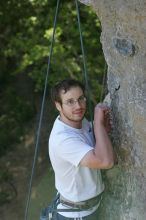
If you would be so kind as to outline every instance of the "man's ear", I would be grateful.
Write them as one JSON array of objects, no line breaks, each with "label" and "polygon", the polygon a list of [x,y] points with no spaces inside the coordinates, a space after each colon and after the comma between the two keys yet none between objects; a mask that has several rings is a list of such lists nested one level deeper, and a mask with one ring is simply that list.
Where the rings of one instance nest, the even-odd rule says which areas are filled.
[{"label": "man's ear", "polygon": [[60,112],[61,110],[61,104],[59,102],[55,102],[55,105],[58,111]]}]

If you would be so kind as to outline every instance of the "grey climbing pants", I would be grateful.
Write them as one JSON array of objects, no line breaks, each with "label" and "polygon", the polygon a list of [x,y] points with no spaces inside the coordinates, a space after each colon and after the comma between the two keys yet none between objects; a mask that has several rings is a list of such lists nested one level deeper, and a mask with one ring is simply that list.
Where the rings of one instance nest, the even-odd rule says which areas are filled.
[{"label": "grey climbing pants", "polygon": [[57,220],[99,220],[98,215],[98,208],[95,212],[90,215],[83,217],[75,218],[71,218],[65,217],[61,215],[58,213],[56,214],[55,218],[52,219]]}]

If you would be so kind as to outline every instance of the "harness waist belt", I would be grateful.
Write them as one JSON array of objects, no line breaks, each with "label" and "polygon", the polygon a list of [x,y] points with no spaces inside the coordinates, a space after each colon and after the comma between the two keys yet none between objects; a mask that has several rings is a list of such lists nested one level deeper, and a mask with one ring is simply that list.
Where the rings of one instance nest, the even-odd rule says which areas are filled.
[{"label": "harness waist belt", "polygon": [[66,205],[72,208],[76,208],[78,209],[85,210],[89,209],[93,207],[99,203],[102,197],[102,193],[98,195],[97,196],[87,200],[79,202],[73,202],[66,199],[61,195],[60,196],[60,203],[64,205]]}]

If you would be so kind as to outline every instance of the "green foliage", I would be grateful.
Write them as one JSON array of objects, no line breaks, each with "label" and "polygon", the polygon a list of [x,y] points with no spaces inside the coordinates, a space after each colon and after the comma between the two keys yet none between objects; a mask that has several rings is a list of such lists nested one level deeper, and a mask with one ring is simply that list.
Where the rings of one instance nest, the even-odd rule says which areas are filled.
[{"label": "green foliage", "polygon": [[[24,123],[28,121],[33,117],[34,111],[28,97],[20,96],[19,91],[15,87],[18,75],[24,74],[33,81],[32,93],[39,93],[43,91],[44,85],[45,75],[47,71],[48,59],[50,52],[50,46],[52,37],[54,14],[55,13],[56,1],[38,0],[15,0],[11,1],[7,0],[2,0],[0,6],[0,30],[1,28],[0,39],[0,94],[1,99],[0,101],[1,107],[0,114],[0,156],[8,149],[11,144],[18,140],[22,132]],[[63,0],[61,1],[53,51],[53,56],[51,62],[51,66],[48,83],[49,87],[57,80],[72,77],[81,80],[83,79],[83,63],[79,35],[77,20],[77,15],[74,1]],[[99,101],[104,67],[104,59],[100,42],[100,36],[101,30],[100,23],[95,13],[88,7],[79,3],[82,31],[86,56],[88,77],[91,90],[91,99],[93,103]]]},{"label": "green foliage", "polygon": [[[14,89],[9,87],[6,92],[5,90],[5,96],[2,98],[0,103],[1,105],[0,127],[0,156],[4,154],[5,152],[11,148],[12,148],[13,143],[18,142],[19,142],[20,138],[20,137],[23,133],[24,129],[24,125],[31,119],[34,113],[33,114],[33,109],[31,105],[32,104],[27,101],[23,100],[22,97],[21,97],[17,95],[15,90]],[[5,100],[9,100],[6,103]]]},{"label": "green foliage", "polygon": [[17,191],[13,183],[13,177],[9,170],[6,168],[2,166],[1,168],[0,166],[0,205],[2,205],[8,202],[9,202],[15,198],[17,194]]},{"label": "green foliage", "polygon": [[[11,72],[7,70],[7,74],[17,74],[23,71],[29,72],[29,76],[35,81],[35,91],[42,91],[44,83],[44,78],[47,68],[47,63],[52,36],[55,7],[56,1],[42,1],[36,0],[30,1],[26,0],[24,1],[13,1],[11,4],[8,0],[5,5],[5,13],[11,15],[8,19],[5,15],[7,25],[7,29],[9,29],[9,36],[4,32],[4,39],[7,43],[3,44],[5,47],[3,51],[3,54],[6,60],[3,64],[7,63],[9,67],[11,59],[16,61],[11,68]],[[68,76],[82,79],[82,56],[81,52],[76,10],[74,1],[61,1],[60,9],[55,37],[55,43],[53,51],[53,60],[51,66],[51,73],[49,78],[49,82],[55,81],[57,77],[63,78]],[[104,60],[102,52],[101,45],[99,41],[101,29],[100,27],[100,23],[97,17],[90,8],[80,4],[80,10],[81,22],[86,54],[87,65],[89,76],[91,83],[96,81],[96,83],[101,82]],[[13,13],[11,10],[13,6]]]}]

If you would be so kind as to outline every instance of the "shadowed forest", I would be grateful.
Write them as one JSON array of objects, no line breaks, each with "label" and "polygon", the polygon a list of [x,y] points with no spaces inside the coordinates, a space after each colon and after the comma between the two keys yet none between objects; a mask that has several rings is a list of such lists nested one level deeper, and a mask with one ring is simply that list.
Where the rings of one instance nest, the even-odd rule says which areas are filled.
[{"label": "shadowed forest", "polygon": [[[55,9],[57,0],[48,0],[2,0],[0,6],[0,71],[0,167],[0,214],[3,220],[18,220],[24,219],[25,202],[27,195],[28,185],[32,164],[37,130],[41,106],[45,80],[50,52],[50,46],[52,38]],[[74,1],[63,0],[60,4],[52,58],[48,82],[47,95],[45,104],[42,129],[41,128],[40,147],[34,184],[35,185],[40,181],[43,173],[49,171],[49,161],[47,147],[48,136],[54,119],[57,113],[51,103],[49,93],[51,85],[61,79],[72,77],[79,80],[84,81],[83,70],[83,58],[81,50],[77,19],[77,13]],[[91,8],[79,3],[80,16],[82,32],[86,57],[87,70],[91,95],[91,101],[92,107],[101,99],[101,95],[103,88],[103,76],[105,69],[105,62],[100,41],[101,29],[100,23],[96,15]]]}]

